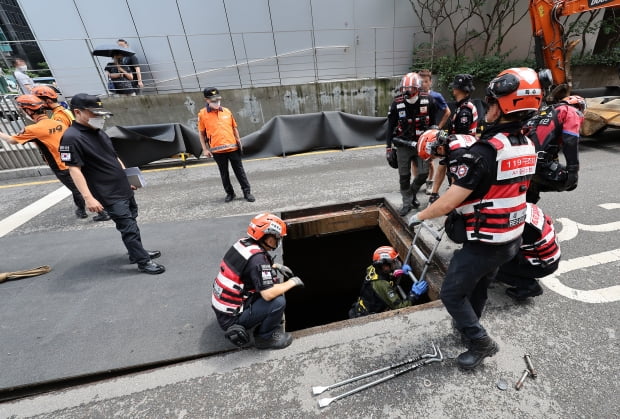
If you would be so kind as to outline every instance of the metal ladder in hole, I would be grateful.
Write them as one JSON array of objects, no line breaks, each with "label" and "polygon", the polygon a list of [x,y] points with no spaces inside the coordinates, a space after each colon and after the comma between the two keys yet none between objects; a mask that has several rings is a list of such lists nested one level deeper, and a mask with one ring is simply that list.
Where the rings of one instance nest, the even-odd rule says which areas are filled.
[{"label": "metal ladder in hole", "polygon": [[[410,259],[413,251],[423,261],[424,265],[420,274],[419,278],[416,278],[412,271],[409,275],[414,283],[424,279],[431,262],[435,253],[438,248],[445,233],[444,227],[442,225],[439,229],[435,229],[432,225],[427,224],[426,222],[422,222],[418,227],[413,239],[411,246],[403,263],[409,263],[411,266]],[[435,239],[435,243],[428,256],[424,254],[422,250],[418,245],[418,240],[420,237],[423,230],[427,230]]]}]

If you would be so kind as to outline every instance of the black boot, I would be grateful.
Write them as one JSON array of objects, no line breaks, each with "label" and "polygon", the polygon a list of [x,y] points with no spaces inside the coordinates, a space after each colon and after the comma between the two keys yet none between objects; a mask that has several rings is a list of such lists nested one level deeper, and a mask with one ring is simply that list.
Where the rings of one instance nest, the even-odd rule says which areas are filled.
[{"label": "black boot", "polygon": [[531,286],[527,288],[523,288],[515,287],[506,289],[506,294],[517,301],[521,302],[527,300],[527,298],[539,296],[543,294],[543,290],[541,286],[535,281]]},{"label": "black boot", "polygon": [[470,345],[468,350],[457,357],[457,362],[460,367],[466,370],[470,370],[475,368],[482,362],[484,358],[492,356],[499,351],[499,347],[496,342],[491,339],[487,334],[481,338],[471,340]]},{"label": "black boot", "polygon": [[291,344],[293,339],[292,335],[290,333],[282,331],[279,327],[272,335],[269,339],[265,339],[258,336],[255,337],[255,347],[259,349],[281,349],[285,348]]}]

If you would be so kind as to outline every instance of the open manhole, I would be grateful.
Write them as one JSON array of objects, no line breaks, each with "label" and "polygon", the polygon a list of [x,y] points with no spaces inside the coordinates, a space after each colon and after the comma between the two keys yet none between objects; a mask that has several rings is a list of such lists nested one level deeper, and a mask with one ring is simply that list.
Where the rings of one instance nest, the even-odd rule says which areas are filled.
[{"label": "open manhole", "polygon": [[[422,263],[412,255],[408,262],[404,260],[412,243],[413,236],[408,230],[404,221],[384,198],[320,207],[282,212],[281,217],[287,224],[288,233],[283,242],[283,263],[291,268],[305,283],[304,291],[288,293],[286,313],[287,330],[292,331],[325,325],[347,319],[349,309],[359,295],[367,267],[371,264],[373,251],[382,245],[390,245],[397,250],[403,263],[409,263],[418,279],[422,269]],[[420,303],[437,300],[441,277],[436,264],[432,261],[425,278],[429,284],[428,297]],[[408,292],[412,283],[410,278],[401,277],[401,288]],[[417,245],[429,253],[423,242],[419,239]]]}]

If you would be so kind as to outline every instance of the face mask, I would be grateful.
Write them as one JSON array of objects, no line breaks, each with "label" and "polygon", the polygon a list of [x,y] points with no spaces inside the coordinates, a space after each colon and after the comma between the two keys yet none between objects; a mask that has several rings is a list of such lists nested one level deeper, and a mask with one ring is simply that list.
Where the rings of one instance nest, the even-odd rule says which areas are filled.
[{"label": "face mask", "polygon": [[217,101],[209,103],[209,107],[212,109],[219,109],[220,107],[221,102],[222,101],[218,100]]},{"label": "face mask", "polygon": [[22,66],[18,66],[17,69],[22,72],[28,71],[27,70],[27,65],[20,65]]},{"label": "face mask", "polygon": [[411,97],[406,99],[406,102],[410,104],[414,104],[416,103],[418,99],[418,95]]},{"label": "face mask", "polygon": [[103,117],[97,117],[93,118],[89,118],[88,120],[88,123],[92,128],[97,129],[102,129],[105,123],[105,118]]}]

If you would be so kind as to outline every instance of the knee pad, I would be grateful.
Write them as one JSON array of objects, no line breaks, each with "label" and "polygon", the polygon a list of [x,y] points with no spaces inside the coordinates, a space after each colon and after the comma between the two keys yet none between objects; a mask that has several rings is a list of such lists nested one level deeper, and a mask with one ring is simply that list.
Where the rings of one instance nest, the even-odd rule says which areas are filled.
[{"label": "knee pad", "polygon": [[246,329],[242,325],[236,324],[229,327],[225,332],[225,336],[230,342],[239,347],[242,347],[250,342],[250,338],[248,333]]}]

